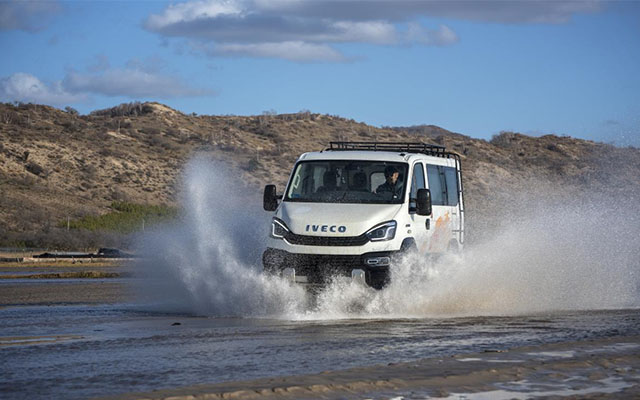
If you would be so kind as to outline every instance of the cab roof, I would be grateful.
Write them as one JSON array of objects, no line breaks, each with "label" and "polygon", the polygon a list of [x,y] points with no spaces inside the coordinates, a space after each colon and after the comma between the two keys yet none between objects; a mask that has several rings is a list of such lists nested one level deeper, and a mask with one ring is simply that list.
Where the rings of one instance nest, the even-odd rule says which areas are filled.
[{"label": "cab roof", "polygon": [[305,160],[305,161],[312,160],[360,160],[379,161],[402,162],[407,162],[409,154],[393,152],[367,151],[330,151],[324,150],[324,151],[304,153],[299,158],[300,161]]},{"label": "cab roof", "polygon": [[460,156],[455,153],[447,152],[444,146],[429,144],[418,142],[330,142],[330,147],[322,151],[306,153],[300,156],[298,161],[309,160],[360,160],[375,161],[398,162],[407,162],[418,159],[441,165],[458,164],[460,160]]}]

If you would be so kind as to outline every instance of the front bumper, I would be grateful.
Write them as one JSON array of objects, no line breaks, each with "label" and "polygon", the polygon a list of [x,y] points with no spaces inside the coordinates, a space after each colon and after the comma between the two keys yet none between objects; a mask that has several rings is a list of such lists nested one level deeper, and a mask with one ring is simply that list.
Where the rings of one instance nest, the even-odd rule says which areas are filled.
[{"label": "front bumper", "polygon": [[287,268],[295,269],[295,276],[303,276],[305,281],[312,284],[326,284],[333,276],[352,276],[352,270],[363,270],[365,274],[365,282],[369,285],[376,288],[381,288],[389,281],[389,265],[395,257],[398,252],[389,251],[383,252],[372,252],[359,255],[328,255],[291,253],[280,249],[267,248],[263,255],[263,264],[265,271],[278,274]]}]

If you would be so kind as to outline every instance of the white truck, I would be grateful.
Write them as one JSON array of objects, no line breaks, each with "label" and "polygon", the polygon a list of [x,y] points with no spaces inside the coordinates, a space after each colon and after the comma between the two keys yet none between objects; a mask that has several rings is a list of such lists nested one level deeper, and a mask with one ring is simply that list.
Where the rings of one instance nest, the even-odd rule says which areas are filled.
[{"label": "white truck", "polygon": [[265,211],[274,211],[267,248],[263,254],[263,265],[266,272],[280,274],[295,282],[310,284],[323,284],[334,275],[345,275],[379,289],[389,282],[391,270],[403,252],[416,251],[424,256],[462,249],[464,241],[464,211],[460,156],[440,146],[421,143],[332,142],[326,150],[301,154],[295,164],[283,195],[277,195],[275,185],[266,185],[264,193],[263,204]]}]

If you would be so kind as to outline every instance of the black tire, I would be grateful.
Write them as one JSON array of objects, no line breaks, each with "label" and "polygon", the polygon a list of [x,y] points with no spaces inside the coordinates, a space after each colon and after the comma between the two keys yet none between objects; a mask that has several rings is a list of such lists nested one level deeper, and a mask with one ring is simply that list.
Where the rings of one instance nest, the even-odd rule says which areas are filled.
[{"label": "black tire", "polygon": [[272,274],[276,274],[280,272],[284,259],[281,254],[269,248],[263,252],[262,259],[264,272]]},{"label": "black tire", "polygon": [[389,268],[381,267],[375,270],[370,270],[366,272],[366,283],[371,287],[375,289],[380,290],[384,288],[390,281],[390,277]]},{"label": "black tire", "polygon": [[406,254],[416,252],[418,251],[416,244],[413,238],[408,238],[403,241],[400,250],[391,257],[391,265],[387,268],[382,269],[375,272],[369,272],[367,275],[367,283],[372,287],[379,290],[382,289],[390,283],[391,279],[391,270],[394,266],[396,264],[402,261]]},{"label": "black tire", "polygon": [[403,243],[402,243],[400,251],[403,255],[408,253],[409,252],[416,252],[418,251],[417,246],[414,239],[412,238],[406,238],[408,239],[404,239]]}]

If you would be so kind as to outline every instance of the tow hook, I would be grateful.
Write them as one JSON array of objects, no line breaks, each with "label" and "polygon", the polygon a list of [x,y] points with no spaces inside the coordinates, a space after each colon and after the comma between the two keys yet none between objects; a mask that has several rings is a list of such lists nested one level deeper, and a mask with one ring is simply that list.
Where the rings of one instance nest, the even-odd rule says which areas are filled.
[{"label": "tow hook", "polygon": [[286,268],[282,270],[282,276],[285,280],[290,282],[291,283],[296,283],[295,270],[294,268]]},{"label": "tow hook", "polygon": [[365,271],[361,269],[353,269],[351,273],[352,281],[356,282],[362,285],[366,286],[365,275]]}]

